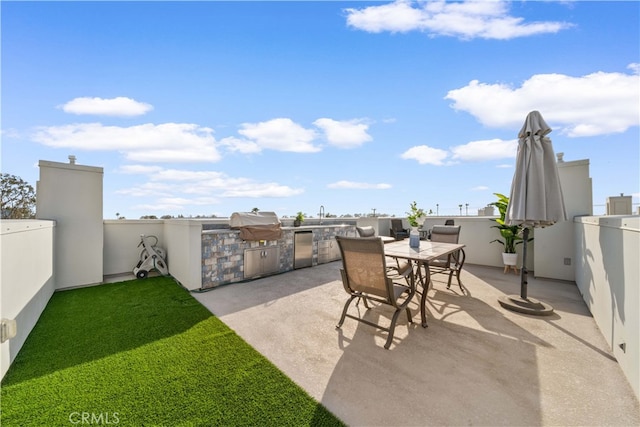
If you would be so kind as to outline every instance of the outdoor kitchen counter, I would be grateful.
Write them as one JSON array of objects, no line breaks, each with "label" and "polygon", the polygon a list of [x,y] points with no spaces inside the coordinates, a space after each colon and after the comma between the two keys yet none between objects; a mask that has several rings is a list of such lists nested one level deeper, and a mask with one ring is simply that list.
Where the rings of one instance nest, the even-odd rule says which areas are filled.
[{"label": "outdoor kitchen counter", "polygon": [[[215,228],[202,231],[202,289],[211,288],[221,285],[244,281],[268,275],[286,272],[294,269],[294,240],[296,232],[312,232],[313,240],[312,266],[338,259],[334,256],[327,257],[324,253],[324,247],[338,248],[335,242],[335,236],[356,236],[355,225],[345,224],[324,224],[320,225],[303,225],[299,227],[281,227],[282,235],[279,240],[245,241],[241,239],[239,230],[227,228]],[[254,255],[257,250],[260,256],[264,257],[265,266],[264,270],[254,274],[252,267],[249,277],[245,273],[245,256]],[[273,257],[278,257],[274,262]]]},{"label": "outdoor kitchen counter", "polygon": [[284,230],[291,230],[308,229],[331,228],[346,228],[351,227],[355,229],[353,225],[345,224],[323,224],[321,225],[302,225],[297,227],[285,226],[281,227],[283,231]]}]

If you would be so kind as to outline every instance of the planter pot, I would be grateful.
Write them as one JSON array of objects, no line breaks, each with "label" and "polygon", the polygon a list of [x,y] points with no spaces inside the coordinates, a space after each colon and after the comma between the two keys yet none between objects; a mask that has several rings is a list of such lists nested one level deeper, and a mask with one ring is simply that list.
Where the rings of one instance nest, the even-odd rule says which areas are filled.
[{"label": "planter pot", "polygon": [[517,263],[518,255],[515,253],[502,253],[503,263],[505,267],[504,269],[504,273],[508,272],[509,269],[512,268],[516,274],[518,271],[517,267]]},{"label": "planter pot", "polygon": [[518,255],[515,253],[502,253],[503,263],[504,265],[513,266],[517,265],[517,261]]},{"label": "planter pot", "polygon": [[299,220],[294,220],[293,224],[295,228],[296,227],[300,227],[302,222]]}]

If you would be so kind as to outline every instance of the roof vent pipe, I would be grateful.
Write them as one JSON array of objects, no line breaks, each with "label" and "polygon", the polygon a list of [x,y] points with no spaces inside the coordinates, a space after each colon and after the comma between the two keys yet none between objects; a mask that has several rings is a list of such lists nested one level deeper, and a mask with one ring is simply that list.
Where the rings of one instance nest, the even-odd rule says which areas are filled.
[{"label": "roof vent pipe", "polygon": [[70,165],[71,164],[75,164],[76,160],[76,156],[74,155],[69,155],[68,157]]}]

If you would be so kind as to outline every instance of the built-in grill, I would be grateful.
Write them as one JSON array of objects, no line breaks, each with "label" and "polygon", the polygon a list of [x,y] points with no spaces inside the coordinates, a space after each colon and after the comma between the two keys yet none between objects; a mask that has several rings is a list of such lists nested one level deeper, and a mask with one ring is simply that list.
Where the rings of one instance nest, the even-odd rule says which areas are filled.
[{"label": "built-in grill", "polygon": [[276,240],[280,239],[282,235],[281,224],[277,216],[274,212],[234,212],[230,218],[230,228],[240,230],[240,238],[247,241],[268,240]]}]

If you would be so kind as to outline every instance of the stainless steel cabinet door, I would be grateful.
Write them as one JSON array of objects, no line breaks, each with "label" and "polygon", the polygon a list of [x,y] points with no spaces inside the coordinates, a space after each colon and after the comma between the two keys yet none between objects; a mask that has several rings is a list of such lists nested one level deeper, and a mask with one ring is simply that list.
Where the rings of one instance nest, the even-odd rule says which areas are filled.
[{"label": "stainless steel cabinet door", "polygon": [[279,269],[279,247],[275,246],[263,247],[251,249],[246,249],[244,252],[244,278],[252,278],[270,274],[277,272]]}]

